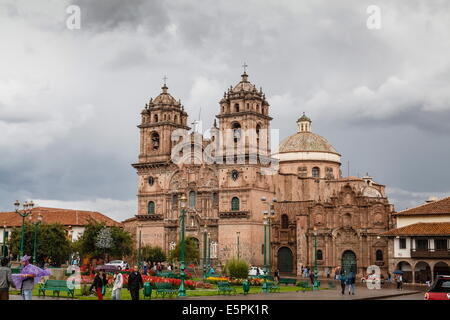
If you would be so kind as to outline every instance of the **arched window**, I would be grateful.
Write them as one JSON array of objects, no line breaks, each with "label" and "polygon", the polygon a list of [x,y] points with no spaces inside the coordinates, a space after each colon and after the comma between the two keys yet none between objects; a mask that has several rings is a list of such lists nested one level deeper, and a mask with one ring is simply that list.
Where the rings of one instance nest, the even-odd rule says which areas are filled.
[{"label": "arched window", "polygon": [[231,201],[231,210],[234,211],[240,210],[240,202],[238,197],[233,197]]},{"label": "arched window", "polygon": [[286,229],[289,228],[289,220],[288,215],[284,214],[281,217],[281,227],[282,229]]},{"label": "arched window", "polygon": [[174,118],[174,122],[177,122],[177,115],[175,115]]},{"label": "arched window", "polygon": [[165,113],[163,117],[164,117],[164,120],[168,119],[166,118],[167,116]]},{"label": "arched window", "polygon": [[178,206],[178,196],[177,194],[173,194],[172,197],[172,206],[175,208],[179,207]]},{"label": "arched window", "polygon": [[214,192],[212,195],[213,205],[218,205],[219,203],[219,196],[217,192]]},{"label": "arched window", "polygon": [[189,194],[189,207],[191,208],[195,208],[196,206],[196,195],[195,191],[190,191]]},{"label": "arched window", "polygon": [[155,150],[159,149],[160,142],[160,138],[158,133],[156,132],[155,131],[152,135],[151,139],[152,141],[152,149]]},{"label": "arched window", "polygon": [[239,106],[240,105],[236,103],[235,106],[235,112],[239,112],[240,111]]},{"label": "arched window", "polygon": [[154,121],[157,122],[158,122],[158,116],[156,113],[154,116]]},{"label": "arched window", "polygon": [[312,177],[317,178],[319,178],[320,174],[320,169],[318,167],[314,167],[312,170]]},{"label": "arched window", "polygon": [[259,147],[260,135],[261,125],[258,123],[256,127],[256,132],[257,144],[258,149]]},{"label": "arched window", "polygon": [[323,254],[322,250],[317,250],[317,260],[323,260]]},{"label": "arched window", "polygon": [[383,261],[383,251],[381,250],[377,250],[376,253],[376,261]]},{"label": "arched window", "polygon": [[234,141],[235,143],[240,140],[241,136],[241,126],[238,122],[234,122],[232,126],[233,134]]},{"label": "arched window", "polygon": [[148,214],[155,214],[155,203],[152,201],[151,200],[148,204]]}]

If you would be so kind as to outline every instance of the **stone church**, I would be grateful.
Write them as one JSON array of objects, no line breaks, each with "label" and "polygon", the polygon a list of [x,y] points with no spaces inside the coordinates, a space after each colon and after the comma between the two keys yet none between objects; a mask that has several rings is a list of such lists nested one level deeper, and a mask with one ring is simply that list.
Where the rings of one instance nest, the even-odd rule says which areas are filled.
[{"label": "stone church", "polygon": [[[211,253],[211,264],[219,266],[237,255],[253,265],[263,266],[264,230],[267,224],[268,251],[267,263],[274,269],[278,268],[282,274],[300,275],[302,265],[312,267],[314,263],[314,233],[317,238],[317,258],[320,274],[340,266],[363,275],[369,265],[378,265],[384,274],[387,266],[387,240],[378,236],[392,225],[391,214],[393,207],[388,201],[383,185],[377,183],[370,177],[342,177],[340,155],[326,139],[312,132],[312,121],[304,114],[297,121],[298,131],[282,141],[271,153],[271,145],[269,105],[264,93],[248,80],[248,75],[244,70],[240,82],[226,90],[219,104],[217,120],[209,131],[209,137],[189,128],[188,117],[181,102],[171,95],[165,82],[161,94],[149,101],[141,112],[139,161],[133,164],[138,176],[138,213],[124,222],[126,228],[138,236],[141,232],[142,245],[160,246],[168,253],[181,238],[181,217],[180,198],[183,193],[187,199],[186,212],[186,235],[197,240],[201,259],[203,254],[203,233],[207,231]],[[264,225],[264,216],[269,216],[270,221]]]}]

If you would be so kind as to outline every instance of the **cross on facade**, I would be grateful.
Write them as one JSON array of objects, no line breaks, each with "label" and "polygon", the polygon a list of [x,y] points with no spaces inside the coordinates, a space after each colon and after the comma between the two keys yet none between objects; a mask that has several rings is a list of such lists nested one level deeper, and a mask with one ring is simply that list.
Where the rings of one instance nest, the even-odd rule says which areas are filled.
[{"label": "cross on facade", "polygon": [[163,77],[164,82],[164,86],[166,86],[166,80],[169,78],[166,76]]},{"label": "cross on facade", "polygon": [[244,73],[245,73],[248,66],[244,61],[244,64],[242,66],[244,69]]}]

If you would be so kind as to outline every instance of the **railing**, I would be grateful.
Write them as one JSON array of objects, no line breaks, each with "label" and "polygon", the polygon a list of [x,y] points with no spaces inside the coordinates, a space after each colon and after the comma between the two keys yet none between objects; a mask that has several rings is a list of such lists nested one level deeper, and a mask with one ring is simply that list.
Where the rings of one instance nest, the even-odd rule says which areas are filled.
[{"label": "railing", "polygon": [[429,258],[433,259],[434,258],[439,259],[446,258],[450,258],[450,250],[448,249],[441,250],[435,249],[411,249],[411,258]]}]

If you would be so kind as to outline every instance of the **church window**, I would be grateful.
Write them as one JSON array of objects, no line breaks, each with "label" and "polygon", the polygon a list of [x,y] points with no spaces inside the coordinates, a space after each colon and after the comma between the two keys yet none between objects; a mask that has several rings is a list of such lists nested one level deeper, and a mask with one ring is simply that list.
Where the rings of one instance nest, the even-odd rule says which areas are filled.
[{"label": "church window", "polygon": [[195,208],[196,206],[196,192],[194,191],[190,191],[189,194],[189,207],[191,208]]},{"label": "church window", "polygon": [[160,142],[160,138],[158,133],[154,132],[152,135],[152,139],[151,137],[152,143],[152,149],[155,150],[159,149]]},{"label": "church window", "polygon": [[377,250],[376,253],[376,261],[383,261],[383,251],[381,250]]},{"label": "church window", "polygon": [[238,122],[234,122],[232,126],[233,134],[234,141],[235,143],[239,141],[241,137],[241,126]]},{"label": "church window", "polygon": [[231,201],[231,210],[234,211],[240,210],[240,202],[238,197],[233,197]]},{"label": "church window", "polygon": [[317,250],[317,260],[323,260],[323,254],[322,250]]},{"label": "church window", "polygon": [[289,228],[289,220],[288,215],[284,214],[281,217],[281,227],[282,229],[286,229]]},{"label": "church window", "polygon": [[334,179],[333,169],[329,167],[327,167],[326,170],[326,175],[327,179]]},{"label": "church window", "polygon": [[151,187],[154,183],[154,177],[150,176],[148,179],[148,182]]},{"label": "church window", "polygon": [[249,110],[250,105],[251,104],[247,103],[247,110]]},{"label": "church window", "polygon": [[158,122],[158,115],[155,114],[154,117],[154,121],[157,122]]},{"label": "church window", "polygon": [[239,172],[236,170],[232,170],[231,174],[231,178],[235,181],[239,178]]},{"label": "church window", "polygon": [[178,203],[178,196],[177,194],[173,194],[172,197],[172,205],[175,207],[177,207]]},{"label": "church window", "polygon": [[219,196],[217,192],[214,192],[212,195],[213,203],[214,205],[218,205],[219,203]]},{"label": "church window", "polygon": [[164,116],[164,120],[168,119],[166,118],[167,116],[165,113]]},{"label": "church window", "polygon": [[177,122],[177,115],[175,115],[174,118],[174,122]]},{"label": "church window", "polygon": [[152,201],[151,200],[148,204],[148,214],[155,214],[155,203]]},{"label": "church window", "polygon": [[312,177],[317,178],[319,178],[320,174],[320,169],[318,167],[314,167],[313,169],[312,167]]},{"label": "church window", "polygon": [[235,112],[239,112],[240,111],[239,106],[240,105],[236,103],[235,106]]}]

